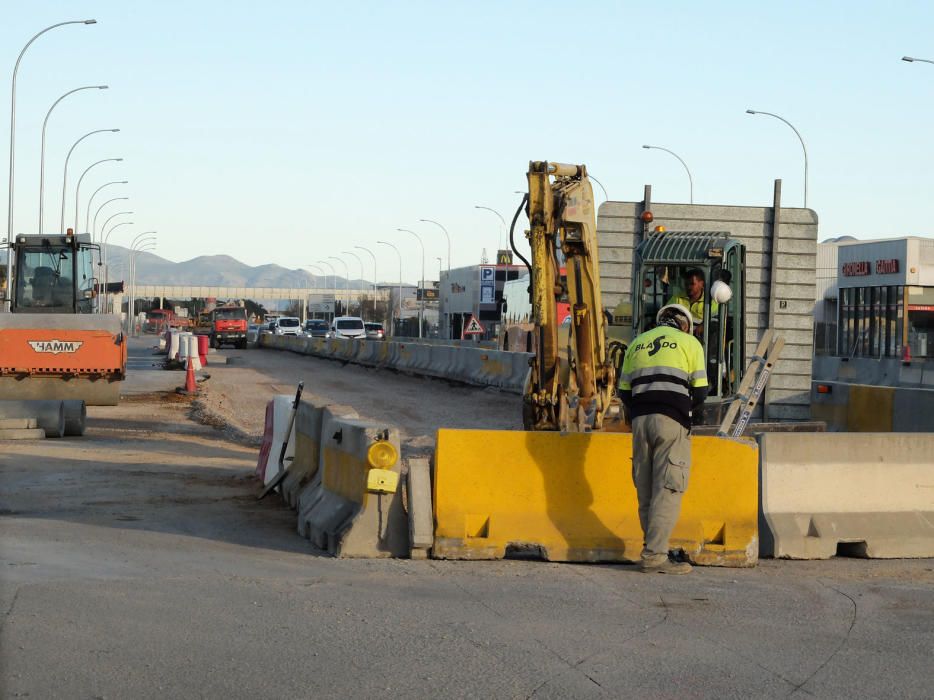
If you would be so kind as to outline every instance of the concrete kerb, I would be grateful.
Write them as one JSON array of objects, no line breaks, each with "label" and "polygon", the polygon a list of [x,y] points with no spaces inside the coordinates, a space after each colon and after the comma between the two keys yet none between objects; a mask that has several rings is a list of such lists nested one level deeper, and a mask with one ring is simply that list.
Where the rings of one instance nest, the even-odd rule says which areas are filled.
[{"label": "concrete kerb", "polygon": [[902,433],[768,433],[760,436],[760,555],[788,558],[823,559],[842,554],[872,558],[934,557],[934,434]]},{"label": "concrete kerb", "polygon": [[295,425],[295,454],[291,465],[280,487],[280,491],[286,503],[295,510],[299,509],[301,494],[314,479],[318,473],[320,463],[322,427],[325,415],[352,418],[358,417],[354,409],[348,406],[330,405],[305,399],[300,403]]},{"label": "concrete kerb", "polygon": [[322,423],[322,452],[319,475],[300,495],[299,531],[316,546],[338,557],[400,557],[409,554],[408,522],[403,504],[402,480],[398,478],[402,471],[401,461],[397,457],[394,464],[385,470],[396,473],[398,481],[391,488],[391,492],[381,492],[373,485],[368,485],[368,478],[372,468],[368,460],[368,450],[376,442],[388,442],[399,455],[399,434],[397,429],[377,423],[337,417],[326,411]]}]

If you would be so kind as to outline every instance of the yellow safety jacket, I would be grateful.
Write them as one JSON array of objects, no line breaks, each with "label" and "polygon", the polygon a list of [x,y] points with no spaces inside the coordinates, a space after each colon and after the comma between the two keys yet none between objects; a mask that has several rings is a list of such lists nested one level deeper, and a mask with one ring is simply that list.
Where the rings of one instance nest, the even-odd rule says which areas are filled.
[{"label": "yellow safety jacket", "polygon": [[691,429],[692,406],[702,403],[707,394],[708,382],[706,373],[704,351],[699,341],[692,335],[668,326],[659,326],[636,337],[627,350],[618,384],[622,400],[628,406],[631,417],[653,414],[663,414],[682,424],[685,428]]},{"label": "yellow safety jacket", "polygon": [[[691,302],[689,298],[685,295],[676,294],[670,298],[667,304],[679,304],[687,308],[696,320],[701,321],[704,319],[705,305],[705,295],[702,295],[700,299],[695,302]],[[711,301],[711,310],[712,314],[717,314],[719,309],[719,304],[715,301]]]}]

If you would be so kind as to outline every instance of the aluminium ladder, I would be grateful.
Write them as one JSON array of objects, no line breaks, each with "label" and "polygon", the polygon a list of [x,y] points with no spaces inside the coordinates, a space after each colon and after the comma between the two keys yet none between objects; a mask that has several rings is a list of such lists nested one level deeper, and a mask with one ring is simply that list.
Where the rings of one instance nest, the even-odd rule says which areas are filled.
[{"label": "aluminium ladder", "polygon": [[748,365],[736,397],[729,407],[717,432],[717,436],[737,438],[741,436],[747,427],[753,412],[767,384],[784,344],[783,337],[774,333],[772,329],[767,329],[756,347],[755,353]]}]

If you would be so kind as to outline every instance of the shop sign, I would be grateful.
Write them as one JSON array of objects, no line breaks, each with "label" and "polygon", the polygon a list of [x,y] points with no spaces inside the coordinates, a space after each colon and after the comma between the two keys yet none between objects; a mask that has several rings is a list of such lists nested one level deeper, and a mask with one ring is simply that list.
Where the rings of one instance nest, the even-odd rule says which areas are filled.
[{"label": "shop sign", "polygon": [[897,274],[899,271],[899,259],[889,259],[887,260],[877,260],[875,264],[875,270],[876,274]]},{"label": "shop sign", "polygon": [[870,263],[867,261],[863,261],[857,262],[844,263],[842,267],[842,274],[845,276],[865,276],[870,274]]},{"label": "shop sign", "polygon": [[930,312],[934,311],[934,305],[932,305],[908,304],[908,311],[925,311]]}]

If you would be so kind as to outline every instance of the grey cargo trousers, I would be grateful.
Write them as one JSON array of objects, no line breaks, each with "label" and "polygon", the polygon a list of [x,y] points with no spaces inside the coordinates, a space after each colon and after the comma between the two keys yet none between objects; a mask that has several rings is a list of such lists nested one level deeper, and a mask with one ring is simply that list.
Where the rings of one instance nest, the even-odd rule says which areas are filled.
[{"label": "grey cargo trousers", "polygon": [[644,534],[644,547],[641,555],[643,560],[654,563],[667,558],[669,549],[669,539],[679,517],[682,496],[688,485],[691,455],[690,433],[680,423],[666,416],[658,414],[634,417],[632,424],[633,441],[632,474],[638,498],[640,523]]}]

